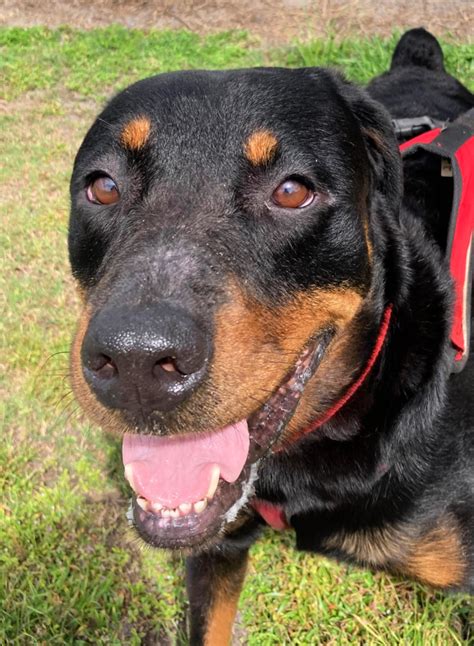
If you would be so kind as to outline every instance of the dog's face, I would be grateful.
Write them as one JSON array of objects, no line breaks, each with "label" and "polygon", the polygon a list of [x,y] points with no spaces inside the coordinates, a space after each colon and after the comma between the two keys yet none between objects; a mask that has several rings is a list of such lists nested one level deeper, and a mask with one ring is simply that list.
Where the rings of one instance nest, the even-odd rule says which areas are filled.
[{"label": "dog's face", "polygon": [[375,220],[393,216],[399,200],[399,169],[396,148],[384,115],[363,94],[326,72],[314,70],[261,69],[227,72],[187,72],[163,75],[135,84],[114,99],[91,127],[77,155],[71,184],[72,206],[69,241],[72,268],[85,302],[72,350],[72,381],[77,398],[91,417],[103,427],[123,434],[126,475],[135,492],[134,521],[139,533],[151,544],[167,547],[202,547],[233,522],[247,499],[261,459],[272,446],[300,430],[337,396],[363,361],[377,281],[378,246]]}]

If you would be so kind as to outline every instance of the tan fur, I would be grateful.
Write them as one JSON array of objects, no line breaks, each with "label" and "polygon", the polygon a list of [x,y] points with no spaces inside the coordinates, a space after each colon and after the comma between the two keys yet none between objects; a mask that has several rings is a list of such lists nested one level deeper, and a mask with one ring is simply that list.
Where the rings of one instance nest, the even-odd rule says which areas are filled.
[{"label": "tan fur", "polygon": [[406,530],[392,526],[388,526],[383,528],[374,530],[368,530],[352,533],[340,532],[329,537],[323,545],[328,549],[336,549],[364,564],[377,567],[399,564],[405,559],[408,547],[406,537]]},{"label": "tan fur", "polygon": [[142,116],[134,119],[126,124],[122,130],[121,135],[121,142],[128,149],[137,151],[141,149],[146,143],[149,137],[151,126],[150,120],[146,117]]},{"label": "tan fur", "polygon": [[377,567],[384,567],[407,575],[437,587],[448,587],[462,584],[466,565],[456,522],[450,517],[441,519],[436,528],[426,533],[420,533],[418,528],[401,523],[396,526],[388,526],[374,530],[369,529],[354,533],[339,532],[327,538],[324,544],[325,548],[338,550],[362,564]]},{"label": "tan fur", "polygon": [[373,252],[373,246],[370,237],[370,230],[368,216],[369,215],[365,214],[362,222],[364,230],[364,235],[366,243],[367,253],[369,264],[372,264]]},{"label": "tan fur", "polygon": [[453,519],[447,519],[444,523],[427,534],[418,541],[412,551],[407,562],[406,571],[409,575],[417,578],[431,585],[439,587],[447,587],[461,585],[464,576],[466,565],[458,529]]},{"label": "tan fur", "polygon": [[237,610],[237,606],[241,589],[245,576],[247,565],[247,559],[245,559],[239,567],[231,574],[229,578],[219,578],[213,587],[213,600],[209,609],[206,621],[206,629],[204,637],[204,646],[226,646],[231,643],[232,630]]},{"label": "tan fur", "polygon": [[251,134],[244,146],[245,155],[252,165],[257,166],[267,164],[274,156],[278,147],[278,142],[274,134],[267,130],[258,130]]},{"label": "tan fur", "polygon": [[[346,288],[328,289],[317,289],[297,294],[289,303],[278,308],[266,307],[245,295],[236,284],[230,286],[230,301],[217,313],[214,358],[211,370],[212,381],[230,418],[235,419],[237,410],[242,418],[265,402],[282,381],[295,362],[310,338],[330,325],[337,329],[336,338],[316,374],[317,388],[307,388],[298,407],[293,426],[299,427],[303,418],[314,415],[314,402],[319,400],[322,392],[327,393],[326,376],[331,375],[330,389],[336,389],[350,380],[355,366],[347,366],[347,356],[352,357],[352,353],[347,349],[352,337],[348,325],[358,311],[363,298],[354,291]],[[338,379],[334,377],[332,361],[336,361]],[[320,392],[315,394],[318,387]]]},{"label": "tan fur", "polygon": [[237,609],[238,596],[231,599],[221,595],[215,602],[211,609],[204,641],[205,646],[225,646],[230,643],[232,633],[232,629]]}]

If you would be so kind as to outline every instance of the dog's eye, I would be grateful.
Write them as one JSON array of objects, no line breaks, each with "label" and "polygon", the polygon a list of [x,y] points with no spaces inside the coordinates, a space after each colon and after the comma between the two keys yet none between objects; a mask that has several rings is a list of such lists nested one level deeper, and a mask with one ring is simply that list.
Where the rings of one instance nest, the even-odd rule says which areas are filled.
[{"label": "dog's eye", "polygon": [[272,195],[272,201],[278,206],[284,208],[301,208],[307,206],[313,202],[315,196],[314,191],[297,179],[287,179],[276,188]]},{"label": "dog's eye", "polygon": [[96,178],[88,185],[86,192],[87,197],[89,201],[98,204],[109,205],[118,202],[119,198],[119,192],[116,183],[109,177],[104,175]]}]

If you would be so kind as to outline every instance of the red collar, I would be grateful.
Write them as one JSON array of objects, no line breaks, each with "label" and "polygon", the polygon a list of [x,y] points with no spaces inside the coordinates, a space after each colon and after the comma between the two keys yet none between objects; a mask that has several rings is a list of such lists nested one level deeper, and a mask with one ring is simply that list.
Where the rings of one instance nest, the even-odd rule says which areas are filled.
[{"label": "red collar", "polygon": [[[365,366],[358,377],[348,388],[336,403],[312,423],[307,427],[291,438],[290,442],[294,443],[306,435],[312,432],[330,420],[354,395],[360,388],[366,380],[378,358],[382,349],[387,335],[391,320],[393,309],[393,305],[389,304],[386,308],[379,329],[378,335],[371,354]],[[265,521],[269,525],[274,529],[279,530],[290,528],[283,506],[258,499],[254,499],[251,504],[256,511]]]},{"label": "red collar", "polygon": [[357,379],[352,383],[341,397],[324,413],[307,427],[291,438],[291,442],[297,441],[302,437],[312,432],[327,422],[340,411],[343,406],[349,401],[360,388],[366,380],[378,358],[382,349],[387,335],[391,320],[393,309],[393,305],[389,304],[385,309],[378,332],[377,338],[368,361]]}]

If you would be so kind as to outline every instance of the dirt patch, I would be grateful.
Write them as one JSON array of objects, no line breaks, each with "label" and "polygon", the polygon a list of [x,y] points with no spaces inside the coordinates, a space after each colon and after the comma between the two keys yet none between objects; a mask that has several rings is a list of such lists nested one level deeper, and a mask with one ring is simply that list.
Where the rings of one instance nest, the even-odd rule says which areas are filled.
[{"label": "dirt patch", "polygon": [[397,2],[390,0],[230,0],[175,0],[97,0],[92,3],[88,0],[46,0],[42,2],[35,0],[0,0],[0,24],[23,26],[44,25],[55,27],[65,24],[80,28],[102,27],[116,22],[130,28],[187,29],[202,34],[231,29],[245,29],[260,38],[265,45],[274,45],[287,43],[296,37],[304,40],[332,32],[340,36],[377,34],[386,35],[397,28],[424,26],[437,35],[449,35],[458,40],[472,40],[472,0],[405,0]]}]

